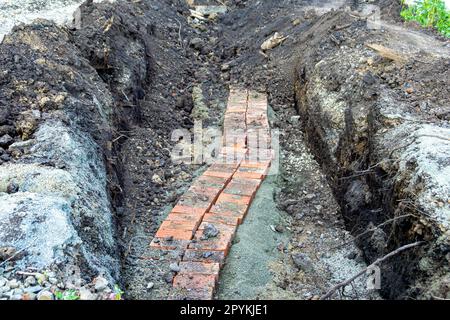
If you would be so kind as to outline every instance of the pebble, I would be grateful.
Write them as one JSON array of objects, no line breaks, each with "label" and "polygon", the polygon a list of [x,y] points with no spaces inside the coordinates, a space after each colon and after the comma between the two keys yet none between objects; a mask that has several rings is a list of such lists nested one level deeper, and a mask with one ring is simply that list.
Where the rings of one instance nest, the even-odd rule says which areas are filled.
[{"label": "pebble", "polygon": [[10,288],[13,289],[19,288],[20,284],[16,279],[13,279],[8,282]]},{"label": "pebble", "polygon": [[295,253],[297,254],[293,254],[292,257],[294,263],[297,268],[304,271],[312,271],[313,269],[313,264],[311,260],[306,254],[300,253]]},{"label": "pebble", "polygon": [[153,282],[149,282],[147,285],[147,289],[150,290],[154,287],[154,283]]},{"label": "pebble", "polygon": [[28,276],[25,280],[24,282],[26,286],[34,286],[36,284],[36,280],[35,277],[31,276]]},{"label": "pebble", "polygon": [[173,272],[179,272],[181,270],[177,263],[171,263],[169,266],[170,270]]},{"label": "pebble", "polygon": [[96,291],[102,291],[106,289],[108,285],[108,281],[103,277],[99,276],[94,281],[95,284],[94,287]]},{"label": "pebble", "polygon": [[6,134],[1,137],[0,138],[0,146],[2,147],[6,147],[11,144],[14,140],[9,134]]},{"label": "pebble", "polygon": [[43,290],[37,294],[37,300],[54,300],[54,296],[53,295],[50,291],[46,290]]},{"label": "pebble", "polygon": [[93,293],[88,289],[84,287],[83,287],[79,289],[79,294],[80,300],[85,300],[89,301],[96,300],[97,296],[97,295]]}]

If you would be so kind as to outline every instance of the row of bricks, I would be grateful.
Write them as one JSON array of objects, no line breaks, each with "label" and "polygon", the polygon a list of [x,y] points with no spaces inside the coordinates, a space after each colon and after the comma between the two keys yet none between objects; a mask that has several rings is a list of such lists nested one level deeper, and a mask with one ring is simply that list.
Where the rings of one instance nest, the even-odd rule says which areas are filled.
[{"label": "row of bricks", "polygon": [[[257,142],[256,148],[248,148],[247,141],[254,132],[247,132],[247,126],[248,120],[252,123],[259,122],[258,126],[253,126],[251,130],[267,129],[258,135],[264,142],[270,139],[270,133],[267,119],[264,119],[264,110],[267,110],[267,104],[256,101],[251,104],[257,110],[251,113],[247,108],[249,101],[247,92],[231,92],[224,123],[225,133],[232,132],[233,134],[231,139],[225,134],[224,140],[230,141],[220,152],[217,162],[211,166],[189,189],[181,198],[161,226],[151,244],[151,248],[171,251],[172,258],[179,263],[180,270],[174,279],[173,286],[177,293],[171,298],[205,299],[212,299],[221,267],[224,263],[238,226],[244,219],[252,200],[269,169],[272,153],[269,148],[260,149],[264,143]],[[211,224],[218,233],[209,238],[205,236]],[[178,253],[181,249],[182,255]]]}]

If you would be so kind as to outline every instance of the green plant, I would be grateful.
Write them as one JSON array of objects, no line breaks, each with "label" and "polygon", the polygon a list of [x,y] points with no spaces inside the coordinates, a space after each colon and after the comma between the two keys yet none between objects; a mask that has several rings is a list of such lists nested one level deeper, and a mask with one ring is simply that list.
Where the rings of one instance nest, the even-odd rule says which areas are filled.
[{"label": "green plant", "polygon": [[122,300],[122,296],[124,292],[122,291],[118,285],[115,285],[114,288],[113,293],[111,293],[111,300]]},{"label": "green plant", "polygon": [[57,300],[79,300],[80,297],[79,296],[77,291],[72,289],[70,289],[63,292],[61,291],[57,291],[55,292],[55,296]]},{"label": "green plant", "polygon": [[411,21],[411,20],[419,22],[422,26],[427,27],[434,27],[441,33],[447,37],[450,37],[450,10],[446,10],[445,3],[441,0],[419,0],[416,4],[408,6],[405,5],[404,0],[402,0],[402,4],[403,8],[400,14],[406,21]]}]

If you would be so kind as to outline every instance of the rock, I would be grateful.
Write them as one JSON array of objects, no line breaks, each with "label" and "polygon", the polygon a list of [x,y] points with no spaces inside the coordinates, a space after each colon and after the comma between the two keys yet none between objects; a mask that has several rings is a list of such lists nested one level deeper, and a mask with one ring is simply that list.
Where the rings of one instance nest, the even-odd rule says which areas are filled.
[{"label": "rock", "polygon": [[153,282],[149,282],[147,285],[147,289],[150,290],[154,287],[154,283]]},{"label": "rock", "polygon": [[80,300],[88,300],[90,301],[95,300],[97,299],[97,295],[93,293],[88,289],[84,287],[83,287],[79,289],[79,294]]},{"label": "rock", "polygon": [[221,71],[224,72],[229,71],[230,69],[230,65],[228,64],[223,64],[221,68]]},{"label": "rock", "polygon": [[296,19],[292,22],[293,26],[296,26],[300,24],[301,22],[301,20],[300,19]]},{"label": "rock", "polygon": [[152,180],[155,184],[160,185],[164,184],[163,180],[161,178],[158,174],[155,174],[152,176]]},{"label": "rock", "polygon": [[11,289],[15,289],[20,287],[20,283],[15,279],[13,279],[8,282],[9,286]]},{"label": "rock", "polygon": [[205,226],[201,239],[202,240],[207,240],[207,239],[216,237],[219,233],[219,231],[213,224],[209,223]]},{"label": "rock", "polygon": [[94,287],[96,291],[101,291],[105,290],[108,286],[109,282],[104,277],[98,276],[94,281]]},{"label": "rock", "polygon": [[[21,113],[18,120],[16,124],[16,129],[19,134],[20,134],[22,139],[26,140],[33,134],[37,127],[41,114],[39,110],[28,110],[26,111]],[[41,101],[45,99],[44,97]]]},{"label": "rock", "polygon": [[12,194],[18,192],[19,190],[19,186],[15,181],[11,181],[8,185],[6,191],[8,194]]},{"label": "rock", "polygon": [[36,273],[34,277],[35,277],[38,283],[40,284],[44,283],[47,279],[47,276],[41,273]]},{"label": "rock", "polygon": [[281,233],[285,232],[284,231],[284,227],[282,225],[278,225],[275,227],[275,231]]},{"label": "rock", "polygon": [[311,260],[306,254],[300,253],[294,253],[296,254],[292,254],[292,259],[293,261],[295,266],[300,270],[307,272],[309,272],[313,270],[313,264]]},{"label": "rock", "polygon": [[6,260],[11,258],[16,253],[16,249],[8,246],[9,247],[0,247],[0,261],[2,260]]},{"label": "rock", "polygon": [[171,263],[169,266],[170,270],[173,272],[179,272],[181,270],[177,263]]},{"label": "rock", "polygon": [[261,50],[264,51],[266,51],[274,48],[281,44],[287,37],[285,37],[279,33],[277,32],[275,32],[272,36],[265,41],[263,43],[261,46]]},{"label": "rock", "polygon": [[54,294],[47,290],[43,290],[37,294],[37,300],[54,300]]},{"label": "rock", "polygon": [[54,277],[50,277],[48,280],[50,284],[51,283],[52,285],[56,285],[58,283],[58,279]]},{"label": "rock", "polygon": [[36,278],[32,276],[28,276],[25,280],[24,282],[26,286],[31,287],[29,286],[34,286],[36,283]]},{"label": "rock", "polygon": [[37,295],[33,293],[25,292],[22,296],[21,300],[36,300],[37,296]]},{"label": "rock", "polygon": [[190,46],[199,51],[201,51],[205,45],[203,40],[200,38],[193,38],[190,42]]},{"label": "rock", "polygon": [[172,272],[168,272],[164,274],[163,278],[165,282],[171,284],[173,280],[174,276]]},{"label": "rock", "polygon": [[6,148],[7,147],[14,142],[14,139],[8,134],[6,134],[1,137],[0,138],[0,147]]},{"label": "rock", "polygon": [[43,287],[39,285],[35,285],[37,286],[31,286],[27,288],[26,287],[24,291],[27,293],[37,293],[43,290]]}]

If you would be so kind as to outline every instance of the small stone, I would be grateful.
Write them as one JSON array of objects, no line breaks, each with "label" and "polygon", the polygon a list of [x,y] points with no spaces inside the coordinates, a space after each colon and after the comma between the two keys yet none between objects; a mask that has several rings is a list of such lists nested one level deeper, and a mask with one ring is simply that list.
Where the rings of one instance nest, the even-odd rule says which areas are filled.
[{"label": "small stone", "polygon": [[36,286],[31,286],[27,288],[25,288],[25,292],[28,293],[34,293],[34,294],[39,292],[43,290],[43,287],[38,285]]},{"label": "small stone", "polygon": [[79,289],[79,294],[80,300],[86,300],[90,301],[95,300],[97,299],[97,295],[93,293],[88,289],[84,287],[83,287]]},{"label": "small stone", "polygon": [[94,283],[95,283],[94,287],[96,291],[102,291],[106,289],[109,283],[108,282],[104,277],[103,277],[100,276],[95,279],[94,278]]},{"label": "small stone", "polygon": [[282,225],[278,225],[275,227],[275,231],[280,232],[278,233],[283,233],[284,231],[284,227]]},{"label": "small stone", "polygon": [[50,277],[48,281],[53,285],[57,285],[58,283],[58,279],[54,277]]},{"label": "small stone", "polygon": [[230,65],[228,64],[223,64],[221,68],[222,73],[223,72],[227,72],[226,71],[230,70]]},{"label": "small stone", "polygon": [[153,282],[149,282],[147,285],[147,289],[150,290],[154,287],[154,283]]},{"label": "small stone", "polygon": [[164,274],[163,278],[165,282],[171,284],[173,281],[174,276],[172,272],[167,272],[169,273]]},{"label": "small stone", "polygon": [[293,26],[296,26],[300,24],[301,22],[301,20],[300,19],[296,19],[292,22]]},{"label": "small stone", "polygon": [[190,42],[190,46],[199,51],[204,47],[204,43],[202,39],[200,38],[193,38]]},{"label": "small stone", "polygon": [[37,294],[37,300],[54,300],[54,296],[51,292],[47,290],[43,290]]},{"label": "small stone", "polygon": [[162,185],[164,183],[160,176],[156,174],[155,173],[152,177],[152,182],[156,183],[154,184]]},{"label": "small stone", "polygon": [[292,259],[294,263],[294,264],[299,270],[308,271],[312,271],[313,269],[313,265],[311,259],[305,254],[301,253],[297,253],[292,255]]},{"label": "small stone", "polygon": [[219,233],[219,231],[213,224],[209,223],[205,226],[201,239],[202,240],[208,240],[206,239],[217,237],[217,236]]},{"label": "small stone", "polygon": [[34,286],[36,284],[36,280],[35,277],[31,276],[28,276],[25,280],[24,282],[26,286]]},{"label": "small stone", "polygon": [[0,138],[0,147],[4,147],[3,148],[7,147],[14,142],[14,139],[8,134],[6,134],[1,137]]},{"label": "small stone", "polygon": [[408,94],[412,94],[414,91],[415,90],[411,87],[407,87],[409,88],[406,88],[405,92]]},{"label": "small stone", "polygon": [[13,279],[8,282],[10,283],[8,283],[10,288],[13,289],[19,288],[20,284],[16,279]]},{"label": "small stone", "polygon": [[177,263],[171,263],[169,266],[170,270],[173,272],[179,272],[181,270]]}]

